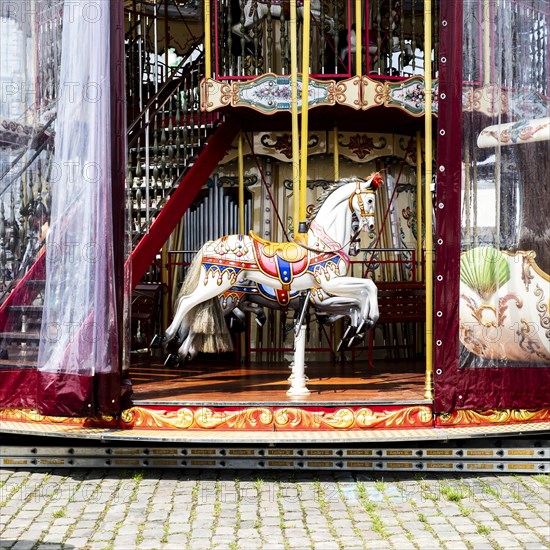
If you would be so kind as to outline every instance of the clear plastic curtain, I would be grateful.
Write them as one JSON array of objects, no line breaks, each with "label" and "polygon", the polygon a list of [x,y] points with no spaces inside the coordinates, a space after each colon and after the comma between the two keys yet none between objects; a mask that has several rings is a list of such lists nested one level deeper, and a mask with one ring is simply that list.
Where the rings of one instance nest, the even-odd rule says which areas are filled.
[{"label": "clear plastic curtain", "polygon": [[44,312],[39,353],[39,401],[45,410],[49,410],[49,401],[58,402],[65,413],[94,410],[92,376],[118,372],[118,347],[114,282],[113,275],[111,181],[110,44],[110,18],[108,2],[65,0],[55,159],[57,177],[53,178],[51,224],[47,238],[47,268]]},{"label": "clear plastic curtain", "polygon": [[464,41],[466,45],[463,71],[466,95],[473,98],[464,114],[462,195],[461,319],[462,364],[471,367],[499,367],[516,364],[547,365],[550,359],[548,302],[550,298],[550,227],[547,210],[550,193],[548,170],[549,147],[548,130],[549,4],[548,0],[500,0],[465,3]]},{"label": "clear plastic curtain", "polygon": [[548,171],[550,130],[548,126],[550,1],[546,0],[467,0],[442,3],[441,54],[447,61],[441,66],[439,84],[441,102],[439,115],[437,203],[438,207],[437,241],[443,244],[437,249],[435,299],[437,314],[434,319],[434,359],[435,411],[444,413],[461,409],[534,409],[548,407],[548,387],[550,383],[550,274],[550,228],[547,210],[550,193]]}]

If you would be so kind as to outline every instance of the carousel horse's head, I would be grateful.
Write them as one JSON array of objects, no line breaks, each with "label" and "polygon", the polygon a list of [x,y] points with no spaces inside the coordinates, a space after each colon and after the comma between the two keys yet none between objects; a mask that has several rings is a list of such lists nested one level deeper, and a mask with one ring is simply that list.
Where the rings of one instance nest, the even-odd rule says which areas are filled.
[{"label": "carousel horse's head", "polygon": [[375,227],[375,195],[376,191],[382,184],[382,178],[379,173],[375,173],[368,180],[358,179],[355,180],[355,191],[349,196],[349,207],[351,211],[357,218],[360,228],[364,231],[373,231]]}]

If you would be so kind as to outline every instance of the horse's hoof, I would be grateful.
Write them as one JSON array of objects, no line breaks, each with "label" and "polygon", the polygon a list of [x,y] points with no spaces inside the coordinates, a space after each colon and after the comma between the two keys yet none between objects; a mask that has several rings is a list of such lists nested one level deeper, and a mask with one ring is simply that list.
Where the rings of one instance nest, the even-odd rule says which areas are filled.
[{"label": "horse's hoof", "polygon": [[163,346],[165,344],[166,338],[165,336],[161,336],[157,334],[155,334],[155,335],[151,341],[150,346],[150,348],[159,348]]},{"label": "horse's hoof", "polygon": [[365,333],[363,332],[359,333],[353,337],[350,341],[348,345],[349,348],[354,348],[360,346],[364,341]]},{"label": "horse's hoof", "polygon": [[347,341],[351,340],[357,333],[357,327],[352,325],[348,325],[342,337],[342,341],[346,340]]},{"label": "horse's hoof", "polygon": [[181,342],[176,338],[173,339],[167,342],[165,336],[164,339],[163,344],[162,342],[163,347],[166,347],[166,351],[170,353],[171,354],[176,354],[177,351],[181,345]]},{"label": "horse's hoof", "polygon": [[169,354],[166,358],[164,365],[166,367],[173,367],[176,363],[178,359],[177,355],[171,354]]},{"label": "horse's hoof", "polygon": [[0,348],[0,360],[6,360],[9,358],[8,355],[8,350],[4,348]]},{"label": "horse's hoof", "polygon": [[192,360],[193,356],[189,353],[185,356],[179,355],[177,357],[177,367],[179,368],[183,368],[186,364],[187,363]]},{"label": "horse's hoof", "polygon": [[337,347],[336,352],[343,352],[348,350],[349,348],[349,340],[343,338],[340,342]]},{"label": "horse's hoof", "polygon": [[263,327],[266,321],[266,316],[264,315],[258,315],[255,320],[257,324],[260,328]]}]

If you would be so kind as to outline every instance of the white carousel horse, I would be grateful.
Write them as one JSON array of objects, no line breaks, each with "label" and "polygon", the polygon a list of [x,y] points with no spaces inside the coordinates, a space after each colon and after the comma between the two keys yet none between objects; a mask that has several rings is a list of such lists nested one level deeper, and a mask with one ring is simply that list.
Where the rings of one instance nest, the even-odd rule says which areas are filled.
[{"label": "white carousel horse", "polygon": [[[247,31],[251,29],[255,24],[258,24],[270,14],[273,19],[280,19],[283,12],[287,20],[291,18],[287,12],[289,8],[289,0],[245,0],[244,5],[238,0],[241,11],[244,16],[244,21],[239,20],[232,26],[232,31],[239,36],[243,36],[247,37]],[[310,5],[310,12],[312,20],[319,20],[321,16],[321,0],[311,0]],[[297,19],[302,21],[304,10],[304,0],[297,0]],[[326,32],[332,32],[334,25],[334,20],[326,14],[324,20]]]},{"label": "white carousel horse", "polygon": [[209,342],[205,351],[227,351],[230,340],[218,296],[234,287],[248,282],[271,288],[281,307],[289,304],[292,291],[314,290],[315,299],[323,304],[323,309],[338,314],[350,314],[352,334],[359,334],[378,320],[377,288],[372,280],[346,276],[350,265],[349,252],[351,240],[345,241],[355,213],[361,230],[374,230],[375,192],[383,180],[378,173],[366,180],[354,178],[340,180],[331,185],[319,198],[307,234],[293,242],[276,243],[263,240],[252,232],[248,235],[230,235],[205,243],[190,267],[178,298],[174,318],[162,338],[155,337],[151,345],[168,346],[176,337],[179,346],[178,353],[180,361],[184,361],[192,350],[197,351],[197,334],[205,335]]}]

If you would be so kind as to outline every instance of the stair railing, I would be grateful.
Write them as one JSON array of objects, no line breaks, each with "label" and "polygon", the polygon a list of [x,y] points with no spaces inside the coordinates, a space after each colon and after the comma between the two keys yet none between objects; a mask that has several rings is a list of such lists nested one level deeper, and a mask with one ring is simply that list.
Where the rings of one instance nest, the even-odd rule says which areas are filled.
[{"label": "stair railing", "polygon": [[198,44],[191,54],[178,65],[172,73],[172,78],[166,81],[128,128],[128,149],[129,153],[127,187],[132,209],[133,237],[134,245],[146,233],[172,192],[204,146],[210,134],[223,117],[218,113],[207,113],[200,110],[200,81],[204,72],[204,50]]},{"label": "stair railing", "polygon": [[12,165],[12,170],[16,172],[0,195],[0,267],[0,305],[17,282],[35,261],[44,241],[49,219],[49,211],[51,202],[50,189],[50,180],[52,176],[53,151],[51,145],[51,138],[47,138],[38,148],[24,151],[32,158],[28,160],[21,156],[18,163]]}]

